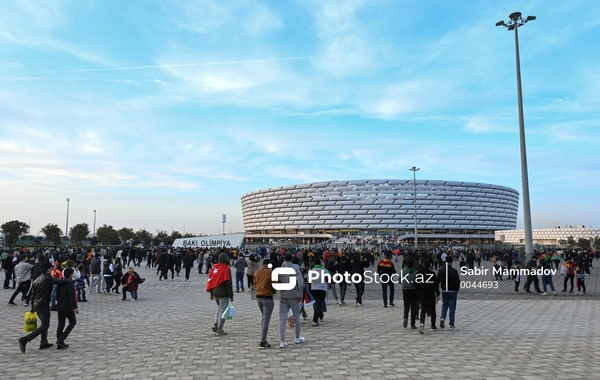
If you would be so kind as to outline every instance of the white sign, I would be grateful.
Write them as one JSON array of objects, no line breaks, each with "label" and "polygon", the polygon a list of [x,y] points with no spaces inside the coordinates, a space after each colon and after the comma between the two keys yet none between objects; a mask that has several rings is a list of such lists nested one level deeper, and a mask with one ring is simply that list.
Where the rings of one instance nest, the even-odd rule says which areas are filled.
[{"label": "white sign", "polygon": [[221,247],[232,248],[241,247],[245,234],[227,234],[225,235],[203,236],[199,237],[181,238],[175,240],[172,245],[173,247],[194,248],[216,248]]}]

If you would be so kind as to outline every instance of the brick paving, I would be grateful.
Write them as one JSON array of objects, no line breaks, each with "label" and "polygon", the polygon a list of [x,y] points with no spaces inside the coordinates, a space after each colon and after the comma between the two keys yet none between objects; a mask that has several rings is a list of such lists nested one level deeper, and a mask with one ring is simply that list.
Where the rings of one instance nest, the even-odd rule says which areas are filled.
[{"label": "brick paving", "polygon": [[[224,325],[229,336],[217,337],[210,331],[216,307],[204,290],[207,276],[193,272],[190,282],[184,282],[183,276],[159,282],[154,270],[135,268],[147,281],[140,286],[138,302],[121,302],[120,297],[98,294],[88,295],[89,302],[80,304],[78,323],[68,340],[70,347],[65,350],[38,350],[39,339],[29,344],[26,354],[19,352],[17,340],[22,334],[24,307],[6,305],[12,291],[4,290],[0,313],[3,329],[0,351],[1,379],[8,379],[272,379],[310,378],[315,379],[553,379],[596,378],[600,372],[600,363],[595,359],[600,345],[600,289],[597,267],[587,279],[588,294],[583,296],[561,293],[557,297],[534,294],[512,294],[513,281],[503,281],[497,290],[464,290],[459,294],[456,331],[440,330],[419,335],[417,330],[402,328],[402,295],[397,288],[396,307],[383,308],[378,285],[368,285],[363,307],[351,307],[354,294],[353,286],[348,287],[347,307],[331,305],[320,327],[310,327],[310,318],[302,322],[302,333],[307,343],[296,345],[292,343],[285,349],[278,349],[278,306],[276,302],[268,338],[273,348],[259,351],[260,312],[248,292],[237,294],[234,303],[239,315]],[[49,337],[53,343],[57,319],[53,312]],[[558,290],[562,290],[562,280],[558,274],[554,280]],[[289,342],[294,333],[288,328]]]}]

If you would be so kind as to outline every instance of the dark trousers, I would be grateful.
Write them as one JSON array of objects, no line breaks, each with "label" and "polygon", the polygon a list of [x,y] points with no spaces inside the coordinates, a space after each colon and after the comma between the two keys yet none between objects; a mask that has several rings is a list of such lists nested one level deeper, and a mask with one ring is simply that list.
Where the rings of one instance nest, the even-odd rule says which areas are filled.
[{"label": "dark trousers", "polygon": [[387,290],[389,286],[390,292],[389,303],[392,304],[394,303],[394,294],[395,292],[394,283],[390,281],[386,282],[388,283],[381,283],[382,289],[382,293],[384,306],[388,306],[387,295]]},{"label": "dark trousers", "polygon": [[174,267],[171,267],[167,268],[165,279],[167,279],[168,274],[169,270],[171,272],[171,276],[173,280],[175,276],[175,274]]},{"label": "dark trousers", "polygon": [[119,288],[121,284],[121,280],[122,276],[120,275],[115,275],[113,276],[114,280],[114,285],[113,289],[117,295],[118,293],[119,295]]},{"label": "dark trousers", "polygon": [[9,288],[9,286],[12,274],[12,270],[7,270],[9,271],[5,272],[4,289]]},{"label": "dark trousers", "polygon": [[365,283],[363,282],[359,282],[361,283],[355,283],[356,296],[356,300],[358,303],[362,303],[362,297],[364,293],[365,287]]},{"label": "dark trousers", "polygon": [[326,295],[326,291],[322,290],[311,290],[311,292],[315,300],[314,307],[313,322],[318,322],[319,317],[320,318],[322,319],[322,313],[323,303],[325,299]]},{"label": "dark trousers", "polygon": [[340,282],[340,302],[344,302],[346,293],[347,291],[348,283],[344,281],[342,282]]},{"label": "dark trousers", "polygon": [[566,291],[567,289],[567,282],[570,281],[570,292],[572,292],[574,287],[574,274],[567,274],[567,275],[564,279],[564,287],[563,291]]},{"label": "dark trousers", "polygon": [[29,303],[29,290],[31,282],[31,280],[26,280],[28,281],[20,282],[17,288],[11,297],[9,301],[10,302],[14,302],[14,300],[19,293],[23,293],[22,294],[25,299],[25,302]]},{"label": "dark trousers", "polygon": [[434,298],[430,298],[428,299],[421,299],[421,306],[420,323],[423,324],[425,323],[426,315],[428,313],[430,314],[431,320],[431,327],[435,327],[436,323],[436,299]]},{"label": "dark trousers", "polygon": [[41,305],[35,305],[34,311],[37,313],[38,317],[41,321],[41,325],[37,329],[26,335],[26,339],[30,342],[34,339],[39,335],[41,335],[41,344],[47,344],[48,342],[47,336],[50,322],[50,308],[48,304],[45,303]]},{"label": "dark trousers", "polygon": [[[70,333],[76,325],[76,316],[73,310],[58,310],[57,342],[64,343]],[[65,322],[68,318],[69,323],[65,330]]]},{"label": "dark trousers", "polygon": [[186,266],[185,269],[185,279],[188,280],[189,280],[190,273],[192,268]]},{"label": "dark trousers", "polygon": [[248,288],[252,288],[254,287],[253,282],[253,277],[255,276],[248,274],[246,274],[248,286]]},{"label": "dark trousers", "polygon": [[530,286],[532,282],[536,291],[539,292],[541,291],[539,285],[539,281],[536,275],[528,275],[527,278],[525,285],[524,284],[525,291],[530,291]]},{"label": "dark trousers", "polygon": [[515,287],[514,291],[517,292],[518,292],[519,287],[520,283],[520,281],[516,281],[515,279]]},{"label": "dark trousers", "polygon": [[203,265],[203,261],[202,260],[198,260],[198,273],[201,274],[202,272]]},{"label": "dark trousers", "polygon": [[418,310],[418,304],[417,293],[416,289],[407,289],[403,291],[404,318],[404,319],[408,319],[409,313],[410,309],[411,326],[415,326]]},{"label": "dark trousers", "polygon": [[108,294],[110,292],[113,285],[113,280],[114,282],[113,276],[105,276],[104,279],[106,283],[106,290]]}]

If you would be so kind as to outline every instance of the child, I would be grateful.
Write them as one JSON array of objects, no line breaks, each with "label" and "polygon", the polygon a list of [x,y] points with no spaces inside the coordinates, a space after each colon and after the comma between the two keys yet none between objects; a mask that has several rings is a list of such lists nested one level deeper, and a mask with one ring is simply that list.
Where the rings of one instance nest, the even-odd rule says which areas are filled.
[{"label": "child", "polygon": [[516,263],[515,261],[515,269],[517,269],[517,272],[514,277],[515,286],[514,290],[515,294],[518,294],[519,293],[518,288],[519,290],[519,286],[522,276],[520,272],[521,264],[520,260],[519,262],[518,260]]},{"label": "child", "polygon": [[79,302],[87,302],[86,295],[85,279],[87,278],[87,275],[85,271],[85,267],[81,264],[78,268],[78,269],[80,273],[80,277],[76,279],[77,293],[77,298]]},{"label": "child", "polygon": [[[585,295],[586,290],[585,285],[585,272],[583,268],[579,265],[578,264],[576,273],[577,283],[577,289],[578,291],[574,294],[577,295]],[[583,292],[580,291],[583,289]]]}]

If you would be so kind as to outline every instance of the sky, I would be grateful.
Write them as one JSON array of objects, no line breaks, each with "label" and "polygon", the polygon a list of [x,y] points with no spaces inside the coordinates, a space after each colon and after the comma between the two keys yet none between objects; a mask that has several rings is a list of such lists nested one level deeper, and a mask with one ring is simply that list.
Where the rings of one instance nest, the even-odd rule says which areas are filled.
[{"label": "sky", "polygon": [[[222,213],[227,215],[225,232],[243,232],[241,196],[254,190],[318,181],[373,179],[412,179],[411,166],[419,166],[418,179],[492,183],[522,190],[520,161],[514,32],[494,25],[516,11],[538,18],[518,29],[533,228],[573,225],[600,226],[600,48],[600,3],[596,1],[453,1],[441,0],[245,1],[157,1],[13,0],[0,3],[0,223],[16,219],[29,224],[35,236],[46,223],[57,223],[64,231],[69,204],[69,227],[81,223],[100,225],[212,235],[222,233]],[[523,226],[521,207],[517,227]]]}]

